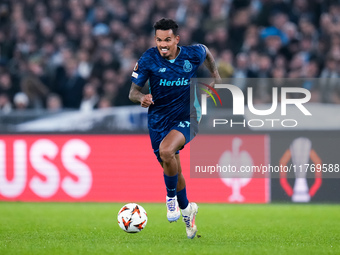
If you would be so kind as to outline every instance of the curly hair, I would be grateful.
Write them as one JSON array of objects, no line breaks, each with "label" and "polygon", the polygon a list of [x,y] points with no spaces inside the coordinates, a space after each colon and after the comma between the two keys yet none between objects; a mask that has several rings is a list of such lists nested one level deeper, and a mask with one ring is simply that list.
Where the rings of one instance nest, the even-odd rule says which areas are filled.
[{"label": "curly hair", "polygon": [[155,34],[157,30],[167,30],[171,29],[172,30],[174,35],[177,35],[178,30],[179,26],[178,25],[174,20],[170,19],[162,18],[154,24]]}]

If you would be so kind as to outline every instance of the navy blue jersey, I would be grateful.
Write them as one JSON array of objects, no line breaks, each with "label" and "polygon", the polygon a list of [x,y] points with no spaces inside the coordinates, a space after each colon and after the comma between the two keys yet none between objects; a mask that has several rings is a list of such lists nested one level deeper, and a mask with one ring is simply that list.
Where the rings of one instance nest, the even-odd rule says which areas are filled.
[{"label": "navy blue jersey", "polygon": [[150,130],[161,132],[172,127],[174,123],[182,120],[186,120],[190,118],[190,79],[196,76],[196,72],[198,68],[204,61],[206,57],[206,49],[202,44],[190,46],[180,46],[180,52],[175,59],[170,61],[162,57],[156,47],[151,48],[146,51],[138,61],[132,74],[132,82],[139,86],[143,87],[149,78],[149,88],[153,98],[154,104],[149,106],[148,115],[148,125]]}]

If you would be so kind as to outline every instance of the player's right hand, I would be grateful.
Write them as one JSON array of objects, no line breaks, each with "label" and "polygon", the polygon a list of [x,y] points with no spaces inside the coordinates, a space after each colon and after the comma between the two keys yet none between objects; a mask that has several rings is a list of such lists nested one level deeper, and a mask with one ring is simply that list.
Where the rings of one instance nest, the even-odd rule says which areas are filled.
[{"label": "player's right hand", "polygon": [[155,104],[154,103],[152,100],[152,96],[151,94],[147,94],[143,96],[141,102],[141,106],[145,108],[149,107],[151,104]]}]

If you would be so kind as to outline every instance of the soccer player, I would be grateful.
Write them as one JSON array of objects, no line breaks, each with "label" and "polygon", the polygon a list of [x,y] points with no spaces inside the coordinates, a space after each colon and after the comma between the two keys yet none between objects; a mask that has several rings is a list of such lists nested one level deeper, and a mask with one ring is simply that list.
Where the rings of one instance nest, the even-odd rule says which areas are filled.
[{"label": "soccer player", "polygon": [[[129,95],[130,100],[148,109],[148,126],[153,150],[164,171],[164,178],[167,194],[166,198],[167,216],[169,222],[177,221],[180,217],[180,208],[186,227],[187,237],[191,239],[195,237],[197,230],[195,223],[195,217],[198,211],[198,205],[193,202],[189,203],[186,192],[186,186],[180,162],[179,151],[195,136],[198,131],[198,117],[196,112],[193,107],[190,107],[190,79],[196,76],[196,71],[203,62],[210,72],[212,77],[216,79],[221,79],[212,55],[206,46],[200,44],[191,46],[178,46],[180,38],[178,34],[178,26],[176,22],[170,19],[163,18],[154,24],[156,46],[147,50],[137,62],[132,75],[132,83]],[[149,94],[144,94],[141,91],[147,80],[149,80]]]}]

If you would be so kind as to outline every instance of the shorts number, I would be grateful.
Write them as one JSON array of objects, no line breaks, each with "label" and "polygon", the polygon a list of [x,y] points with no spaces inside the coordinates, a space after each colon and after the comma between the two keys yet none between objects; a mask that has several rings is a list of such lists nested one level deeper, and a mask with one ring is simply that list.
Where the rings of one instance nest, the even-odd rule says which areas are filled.
[{"label": "shorts number", "polygon": [[190,126],[190,122],[188,121],[183,121],[185,122],[180,122],[178,126],[179,127],[186,128],[184,127],[189,127]]}]

